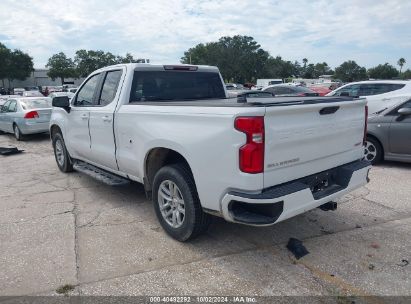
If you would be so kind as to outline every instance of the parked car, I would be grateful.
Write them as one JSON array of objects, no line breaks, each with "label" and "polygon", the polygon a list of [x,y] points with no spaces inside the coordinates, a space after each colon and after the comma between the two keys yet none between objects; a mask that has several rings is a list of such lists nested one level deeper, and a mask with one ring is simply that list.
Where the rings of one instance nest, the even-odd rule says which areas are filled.
[{"label": "parked car", "polygon": [[310,86],[309,89],[319,94],[319,96],[325,96],[332,91],[328,88],[324,86]]},{"label": "parked car", "polygon": [[74,95],[74,93],[68,92],[53,92],[47,96],[50,98],[51,101],[54,97],[64,96],[67,96],[70,100]]},{"label": "parked car", "polygon": [[13,93],[14,95],[18,95],[22,96],[23,92],[25,92],[25,89],[23,88],[15,88],[13,89]]},{"label": "parked car", "polygon": [[44,98],[32,97],[21,97],[17,98],[11,98],[1,107],[0,116],[0,131],[14,134],[17,140],[23,140],[24,135],[48,132],[49,123],[52,109],[49,98],[43,97]]},{"label": "parked car", "polygon": [[19,95],[0,95],[0,106],[1,106],[10,98],[22,97]]},{"label": "parked car", "polygon": [[227,90],[244,90],[244,86],[242,84],[230,83],[226,83],[225,85]]},{"label": "parked car", "polygon": [[26,91],[22,92],[22,96],[25,97],[44,97],[44,95],[37,90],[38,91]]},{"label": "parked car", "polygon": [[319,94],[308,88],[301,86],[291,85],[285,84],[287,85],[274,85],[268,86],[263,88],[262,91],[266,91],[271,93],[278,97],[281,96],[319,96]]},{"label": "parked car", "polygon": [[375,164],[385,160],[411,162],[411,99],[409,100],[395,105],[382,110],[380,112],[370,116],[368,120],[368,127],[365,152],[365,158]]},{"label": "parked car", "polygon": [[404,101],[408,100],[411,96],[411,81],[391,80],[379,80],[377,81],[365,81],[349,83],[327,94],[326,96],[347,96],[365,98],[367,99],[369,112],[371,114]]},{"label": "parked car", "polygon": [[53,98],[53,109],[50,127],[53,148],[57,165],[62,172],[77,170],[111,185],[119,185],[134,181],[144,184],[147,195],[152,199],[159,222],[166,232],[179,241],[185,241],[205,231],[210,221],[210,214],[223,217],[228,221],[257,226],[271,225],[320,206],[325,209],[333,209],[336,204],[331,202],[366,183],[370,163],[364,160],[365,110],[366,100],[358,101],[348,97],[320,98],[299,97],[273,98],[228,99],[222,78],[217,68],[209,66],[175,65],[121,64],[100,69],[92,73],[84,82],[71,100],[66,96]]},{"label": "parked car", "polygon": [[27,91],[39,91],[39,87],[35,86],[30,86],[23,88]]},{"label": "parked car", "polygon": [[78,88],[76,87],[74,88],[68,88],[67,87],[66,92],[74,93],[73,94],[77,91]]}]

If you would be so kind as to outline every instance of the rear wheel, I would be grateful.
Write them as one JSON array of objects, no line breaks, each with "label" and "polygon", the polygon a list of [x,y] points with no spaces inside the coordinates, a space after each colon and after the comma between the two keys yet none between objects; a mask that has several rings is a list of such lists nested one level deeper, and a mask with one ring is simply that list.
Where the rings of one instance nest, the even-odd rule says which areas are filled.
[{"label": "rear wheel", "polygon": [[160,169],[155,176],[153,186],[153,198],[155,211],[158,219],[164,230],[172,237],[182,242],[194,238],[207,230],[211,220],[211,216],[203,212],[192,175],[186,166],[179,164],[173,164]]},{"label": "rear wheel", "polygon": [[73,171],[73,168],[71,159],[65,146],[64,140],[62,135],[58,132],[57,132],[52,135],[52,143],[54,151],[56,161],[59,168],[62,172],[69,172]]},{"label": "rear wheel", "polygon": [[20,130],[18,126],[15,123],[13,126],[14,135],[16,139],[16,140],[21,141],[23,139],[23,135]]},{"label": "rear wheel", "polygon": [[371,137],[367,137],[366,141],[365,152],[364,150],[365,158],[366,160],[370,161],[373,165],[378,163],[381,162],[383,156],[383,152],[381,144],[378,141]]}]

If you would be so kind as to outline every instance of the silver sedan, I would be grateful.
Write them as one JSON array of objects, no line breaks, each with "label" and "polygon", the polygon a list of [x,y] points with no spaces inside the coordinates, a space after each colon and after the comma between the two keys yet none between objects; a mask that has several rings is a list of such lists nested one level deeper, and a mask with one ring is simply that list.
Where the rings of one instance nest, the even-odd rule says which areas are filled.
[{"label": "silver sedan", "polygon": [[24,135],[31,134],[48,132],[49,123],[52,110],[51,102],[50,98],[42,97],[29,97],[23,98],[11,98],[1,107],[0,114],[0,131],[14,134],[17,140],[22,140]]}]

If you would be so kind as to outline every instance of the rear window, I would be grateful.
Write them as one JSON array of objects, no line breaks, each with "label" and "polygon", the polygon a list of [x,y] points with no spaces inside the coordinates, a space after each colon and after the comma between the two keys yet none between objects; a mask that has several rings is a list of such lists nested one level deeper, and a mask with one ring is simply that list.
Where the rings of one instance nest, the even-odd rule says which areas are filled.
[{"label": "rear window", "polygon": [[32,100],[28,100],[20,101],[21,106],[24,110],[35,109],[47,108],[51,108],[51,104],[49,100],[45,99],[34,99]]},{"label": "rear window", "polygon": [[130,98],[130,102],[158,101],[189,100],[220,99],[226,97],[222,81],[218,73],[208,72],[162,71],[135,71]]}]

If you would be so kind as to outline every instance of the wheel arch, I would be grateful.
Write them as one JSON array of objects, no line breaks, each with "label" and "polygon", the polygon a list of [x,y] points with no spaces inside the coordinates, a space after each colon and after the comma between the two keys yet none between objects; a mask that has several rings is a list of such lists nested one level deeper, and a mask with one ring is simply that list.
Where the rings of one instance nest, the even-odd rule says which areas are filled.
[{"label": "wheel arch", "polygon": [[59,125],[55,124],[54,124],[50,126],[50,137],[52,138],[55,133],[59,132],[63,135],[62,129],[61,129]]},{"label": "wheel arch", "polygon": [[156,147],[149,150],[146,154],[144,162],[144,186],[148,197],[152,197],[151,196],[152,187],[155,174],[163,167],[167,165],[178,163],[183,163],[188,169],[193,178],[193,173],[188,161],[181,153],[173,149],[164,147]]},{"label": "wheel arch", "polygon": [[383,144],[381,140],[375,135],[371,133],[367,133],[366,137],[369,138],[371,138],[378,142],[381,147],[382,151],[382,160],[384,160],[385,156],[385,149]]}]

